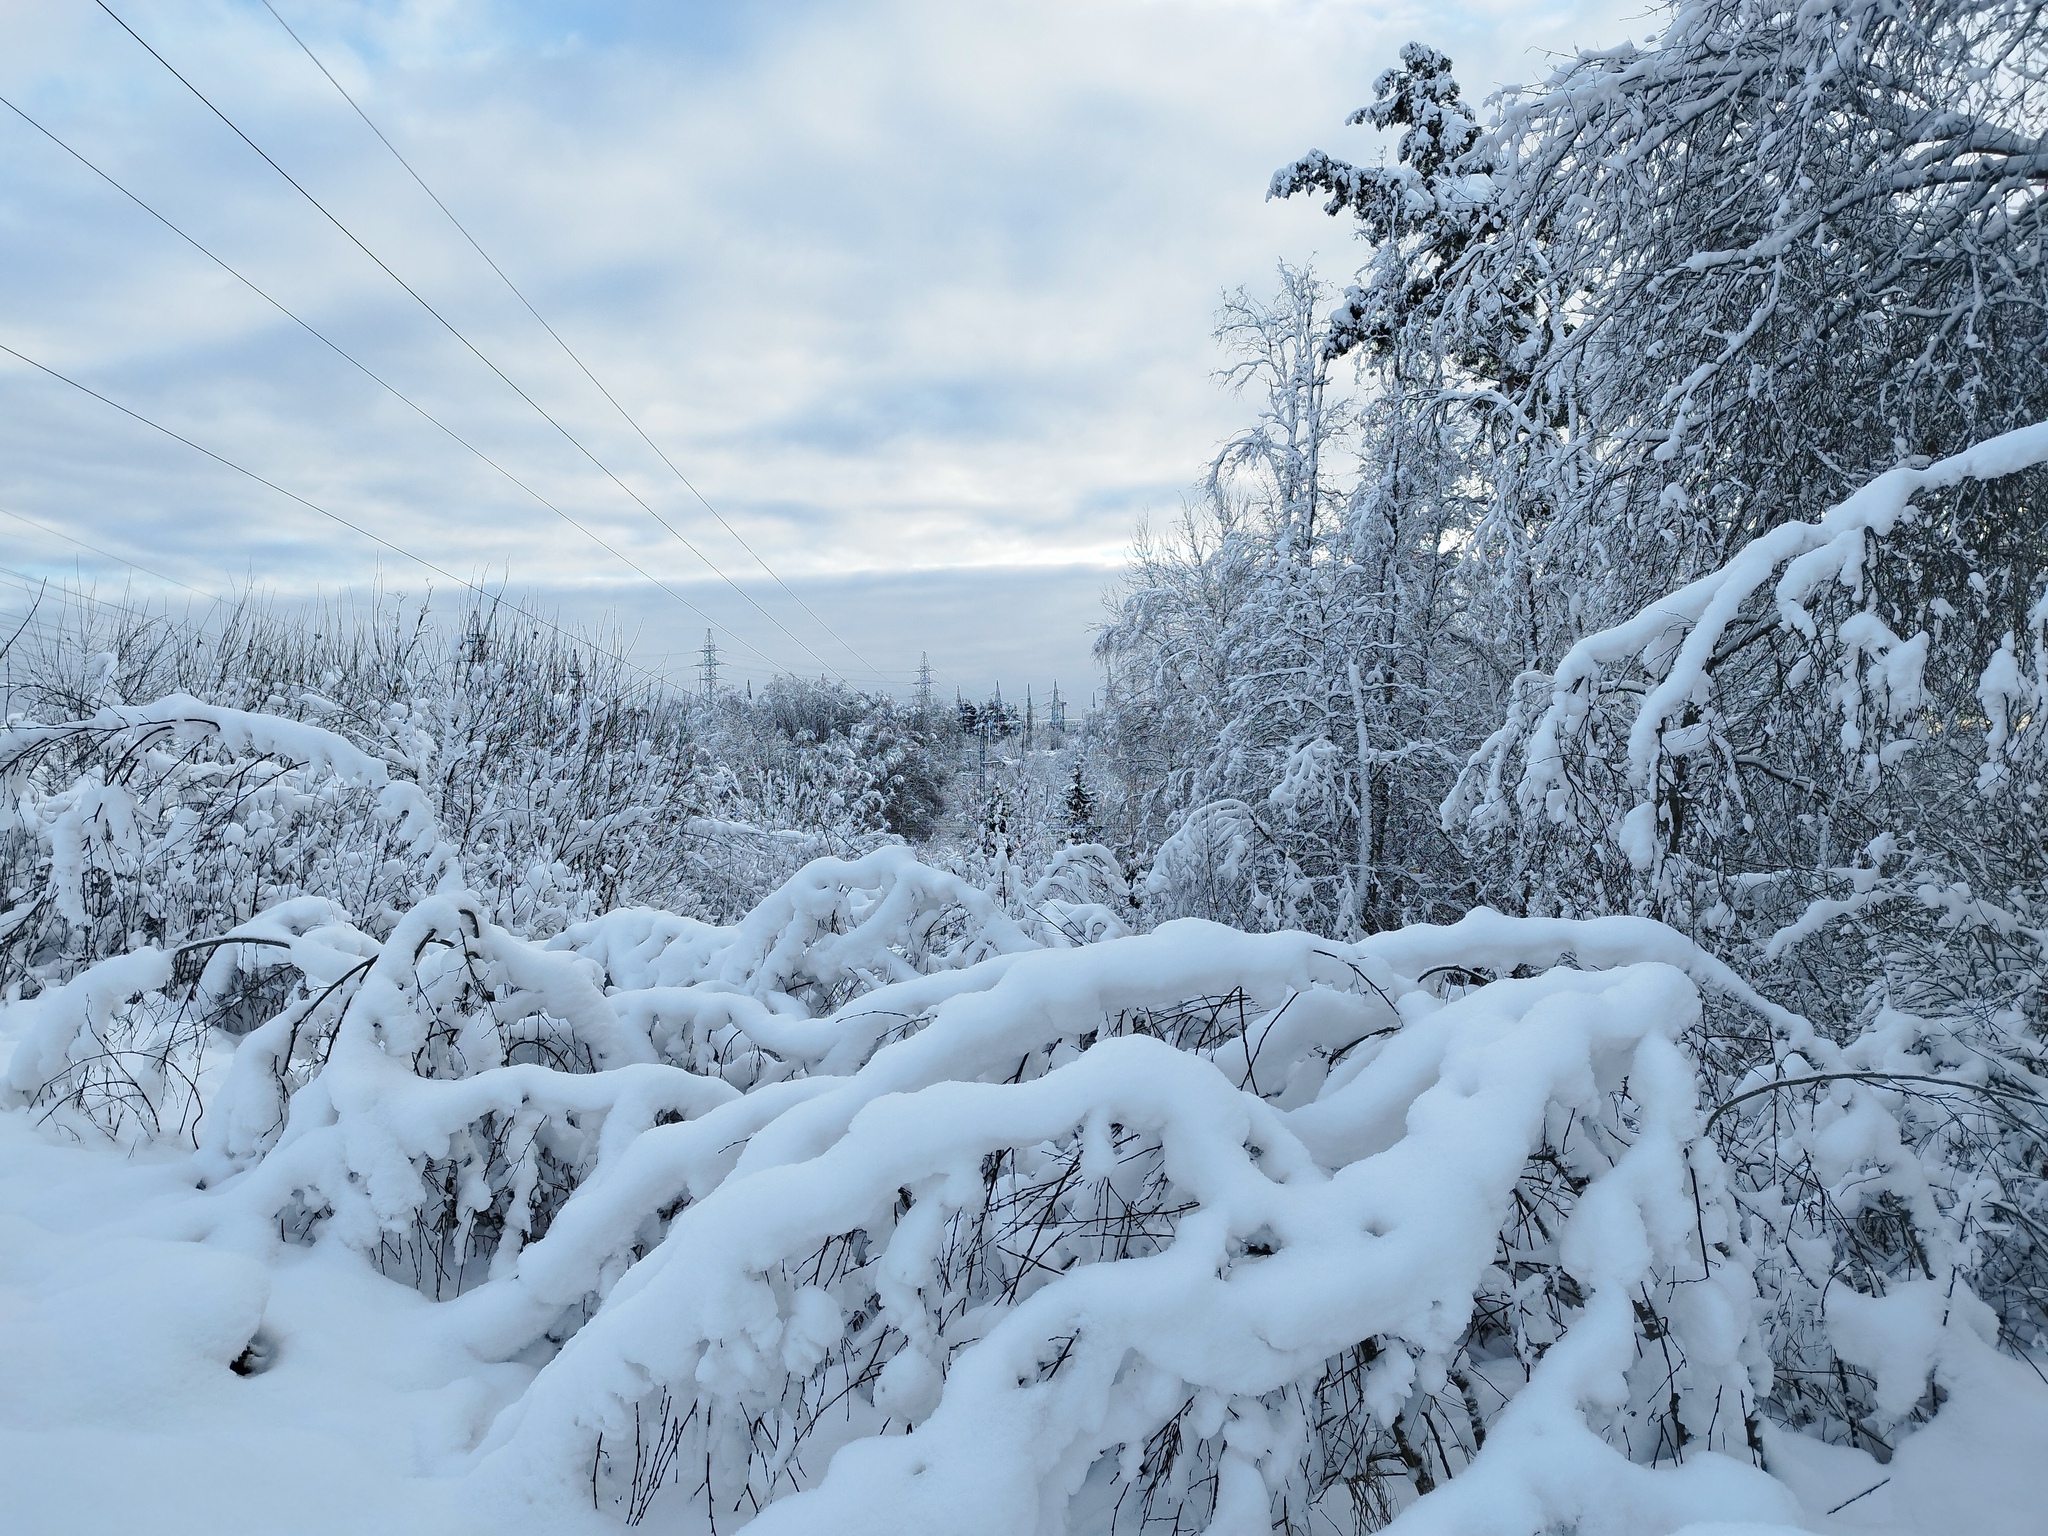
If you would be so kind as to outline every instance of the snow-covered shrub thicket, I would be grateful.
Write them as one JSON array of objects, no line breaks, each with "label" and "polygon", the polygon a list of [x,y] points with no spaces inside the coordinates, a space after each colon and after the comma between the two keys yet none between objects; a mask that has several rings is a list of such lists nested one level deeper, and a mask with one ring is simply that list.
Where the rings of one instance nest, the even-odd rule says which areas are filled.
[{"label": "snow-covered shrub thicket", "polygon": [[[730,803],[736,818],[764,826],[813,831],[836,853],[847,853],[861,837],[885,831],[915,842],[931,837],[945,806],[947,732],[936,711],[927,719],[881,695],[863,693],[833,682],[783,675],[769,681],[757,701],[726,692],[696,717],[708,782]],[[734,910],[742,910],[762,893],[755,891]]]},{"label": "snow-covered shrub thicket", "polygon": [[[1698,1518],[1790,1522],[1793,1496],[1762,1470],[1770,1420],[1886,1450],[2034,1314],[2040,1265],[2013,1228],[2038,1220],[2042,1098],[2021,1054],[1962,1021],[1887,1006],[1847,1039],[1769,1001],[1691,939],[1650,917],[1511,917],[1488,911],[1346,941],[1180,920],[1136,936],[1097,897],[1121,877],[1108,849],[1072,844],[1018,903],[888,846],[810,863],[733,925],[637,906],[520,934],[466,884],[460,850],[399,766],[308,723],[174,698],[0,734],[18,783],[62,751],[123,766],[83,778],[62,811],[26,792],[20,837],[49,832],[43,876],[76,944],[39,962],[42,990],[0,1005],[4,1105],[58,1133],[182,1160],[196,1189],[163,1202],[152,1226],[278,1261],[301,1244],[343,1249],[431,1301],[430,1333],[479,1363],[473,1438],[432,1470],[529,1501],[576,1501],[650,1529],[1108,1531],[1148,1529],[1669,1531]],[[1737,576],[1823,549],[1792,598],[1819,615],[1850,536],[1902,526],[1904,497],[2018,467],[2038,431],[1881,483],[1827,528],[1773,534]],[[188,899],[231,869],[213,844],[328,862],[249,880],[256,911]],[[1990,750],[2012,772],[2039,717],[2016,695]],[[1591,643],[1609,665],[1641,665],[1642,646]],[[350,909],[360,879],[380,895],[374,921]]]},{"label": "snow-covered shrub thicket", "polygon": [[[119,946],[135,932],[171,945],[221,929],[292,893],[332,895],[358,923],[381,932],[444,872],[338,805],[318,830],[296,802],[280,824],[270,775],[301,776],[302,760],[214,737],[179,741],[192,762],[159,766],[154,742],[108,724],[100,712],[131,699],[187,695],[203,704],[323,726],[419,788],[471,888],[487,899],[493,920],[527,936],[543,936],[623,902],[648,901],[709,918],[736,918],[806,861],[928,831],[944,777],[936,744],[888,700],[821,683],[778,680],[758,702],[729,693],[704,701],[656,689],[601,644],[578,644],[503,610],[473,605],[451,628],[402,603],[298,615],[243,605],[190,621],[85,603],[69,612],[50,602],[0,655],[0,686],[11,725],[37,728],[2,760],[12,821],[0,844],[8,916],[0,920],[0,987],[64,980],[75,958]],[[208,801],[212,830],[177,827],[193,776],[241,776],[250,796]],[[94,824],[83,872],[65,884],[53,862],[67,818]],[[143,821],[126,831],[104,821],[93,784],[143,807]],[[185,861],[177,881],[159,880],[144,867],[165,856]],[[177,851],[144,856],[113,844],[167,838]],[[344,877],[333,864],[361,845],[367,869]],[[84,915],[59,893],[83,882]],[[344,794],[338,779],[318,793]]]},{"label": "snow-covered shrub thicket", "polygon": [[76,1040],[45,1032],[55,1054],[17,1056],[12,1073],[62,1084],[73,1107],[110,1134],[161,1132],[167,1115],[181,1128],[199,1113],[189,1057],[214,1026],[239,1033],[266,1017],[279,982],[275,966],[207,967],[214,980],[196,1006],[145,1020],[130,1011],[131,995],[167,984],[175,955],[204,963],[203,939],[304,890],[341,892],[370,922],[408,907],[435,879],[460,869],[418,785],[390,776],[385,762],[328,731],[262,713],[205,705],[185,694],[144,706],[108,705],[82,719],[0,730],[0,768],[8,820],[0,850],[9,906],[0,916],[0,977],[10,1001],[42,990],[44,1012],[69,1019],[96,1046],[85,1060],[68,1057]]},{"label": "snow-covered shrub thicket", "polygon": [[[2048,590],[2038,573],[1995,561],[2000,546],[2048,542],[2038,516],[2048,422],[2001,435],[1944,461],[1889,471],[1813,523],[1785,523],[1629,621],[1580,640],[1550,675],[1525,675],[1509,720],[1473,755],[1443,813],[1482,840],[1532,906],[1556,912],[1641,911],[1693,931],[1829,1027],[1794,1061],[1716,1052],[1729,1091],[1755,1094],[1731,1119],[1756,1118],[1748,1182],[1780,1191],[1792,1226],[1831,1255],[1817,1274],[1858,1273],[1863,1289],[1941,1273],[1942,1253],[1996,1308],[2008,1339],[2038,1348],[2048,1292],[2048,1191],[2040,1176],[2048,1139],[2040,912],[2048,900],[2041,836]],[[1790,1412],[1857,1422],[1859,1393],[1810,1342],[1812,1318],[1787,1315],[1781,1400]],[[1847,1080],[1878,1085],[1891,1108],[1888,1118],[1833,1091]]]},{"label": "snow-covered shrub thicket", "polygon": [[1016,756],[999,751],[977,763],[972,777],[962,772],[952,824],[923,854],[982,890],[1035,940],[1058,947],[1127,934],[1140,917],[1140,904],[1130,885],[1125,857],[1101,841],[1097,802],[1088,785],[1087,743],[1035,749],[1015,737]]},{"label": "snow-covered shrub thicket", "polygon": [[[1645,919],[1535,920],[1484,914],[1340,946],[1301,932],[1252,935],[1193,920],[1098,944],[1040,945],[975,887],[885,848],[810,865],[735,926],[625,908],[536,942],[499,926],[454,869],[379,935],[326,899],[297,896],[209,937],[201,967],[140,943],[5,1011],[8,1098],[59,1127],[190,1147],[200,1191],[165,1218],[189,1235],[263,1253],[303,1242],[342,1244],[436,1301],[436,1329],[484,1361],[522,1361],[523,1381],[467,1460],[441,1469],[681,1530],[758,1517],[767,1529],[1004,1530],[1287,1527],[1464,1528],[1474,1507],[1511,1509],[1517,1530],[1647,1510],[1668,1528],[1695,1514],[1784,1519],[1790,1495],[1755,1468],[1757,1404],[1772,1384],[1755,1284],[1774,1253],[1706,1130],[1697,1057],[1707,1033],[1745,1032],[1765,1052],[1816,1051],[1810,1030],[1670,929]],[[294,755],[313,779],[376,779],[346,742],[304,726],[171,702],[139,712],[159,732]],[[285,978],[251,1029],[216,1008],[252,968]],[[108,1054],[160,1063],[125,1077],[126,1119],[95,1112]],[[447,846],[424,816],[410,835]]]}]

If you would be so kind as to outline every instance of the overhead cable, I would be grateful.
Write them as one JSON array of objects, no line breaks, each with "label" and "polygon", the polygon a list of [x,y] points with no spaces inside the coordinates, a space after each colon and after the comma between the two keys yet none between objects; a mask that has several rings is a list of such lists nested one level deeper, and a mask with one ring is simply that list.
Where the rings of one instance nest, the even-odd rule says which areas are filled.
[{"label": "overhead cable", "polygon": [[571,445],[748,604],[821,665],[836,676],[838,672],[805,641],[729,577],[721,568],[664,518],[561,423],[520,386],[307,189],[102,0],[94,2],[345,237]]},{"label": "overhead cable", "polygon": [[449,426],[141,198],[12,101],[0,95],[0,103],[257,296],[552,513],[707,624],[726,631],[734,641],[778,671],[788,670],[784,665],[714,620],[704,611]]},{"label": "overhead cable", "polygon": [[[575,646],[595,650],[585,639],[409,550],[368,528],[313,502],[234,461],[0,341],[1,351],[179,443],[398,555],[492,603],[502,606]],[[608,653],[621,663],[669,689],[680,691],[671,679],[615,653]]]},{"label": "overhead cable", "polygon": [[140,565],[133,561],[22,514],[0,506],[0,514],[29,526],[153,578],[181,588],[209,601],[218,602],[217,597],[178,579]]},{"label": "overhead cable", "polygon": [[637,435],[660,458],[678,480],[754,560],[775,584],[832,638],[871,673],[883,674],[798,595],[672,460],[540,312],[315,53],[268,0],[262,1],[273,17],[482,260]]}]

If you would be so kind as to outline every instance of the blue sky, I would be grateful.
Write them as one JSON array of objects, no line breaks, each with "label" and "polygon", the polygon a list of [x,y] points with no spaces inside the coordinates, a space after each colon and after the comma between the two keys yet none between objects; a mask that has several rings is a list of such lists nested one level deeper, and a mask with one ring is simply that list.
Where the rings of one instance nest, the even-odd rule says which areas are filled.
[{"label": "blue sky", "polygon": [[[1307,204],[1263,201],[1271,169],[1310,146],[1370,159],[1371,136],[1340,124],[1410,36],[1450,51],[1470,97],[1543,71],[1545,50],[1608,44],[1646,25],[1637,6],[1353,4],[1338,0],[843,0],[836,4],[273,3],[664,450],[851,651],[791,601],[634,436],[412,183],[257,0],[108,0],[127,21],[782,626],[736,595],[442,329],[89,0],[0,0],[0,92],[678,594],[655,588],[265,306],[8,112],[0,122],[0,340],[466,579],[489,580],[577,625],[617,627],[647,664],[687,677],[708,618],[738,679],[787,668],[900,687],[925,650],[947,684],[1091,687],[1087,632],[1140,516],[1169,517],[1245,408],[1215,386],[1211,318],[1224,289],[1267,286],[1281,257],[1345,278],[1357,257],[1346,230]],[[181,588],[0,516],[0,613],[20,606],[16,573],[183,601],[251,586],[284,599],[446,581],[0,355],[0,506],[185,584]]]}]

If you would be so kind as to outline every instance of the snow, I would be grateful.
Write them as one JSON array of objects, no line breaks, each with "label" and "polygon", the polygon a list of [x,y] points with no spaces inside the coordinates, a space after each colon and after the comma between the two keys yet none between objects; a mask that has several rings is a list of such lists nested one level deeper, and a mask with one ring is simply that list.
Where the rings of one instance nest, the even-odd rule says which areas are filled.
[{"label": "snow", "polygon": [[[1967,1330],[1948,1329],[1939,1348],[1938,1379],[1947,1398],[1938,1415],[1902,1443],[1887,1464],[1865,1452],[1771,1429],[1766,1436],[1770,1467],[1799,1498],[1806,1515],[1802,1528],[1838,1536],[1916,1536],[1939,1532],[1969,1532],[1973,1536],[2027,1536],[2040,1530],[2048,1452],[2048,1411],[2037,1372],[1990,1349]],[[1916,1353],[1927,1345],[1924,1332],[1913,1344]]]},{"label": "snow", "polygon": [[[1860,584],[1866,538],[1889,535],[1918,493],[2013,474],[2048,461],[2048,421],[2002,434],[1921,469],[1902,465],[1873,479],[1813,523],[1789,522],[1752,540],[1724,565],[1652,604],[1630,619],[1579,640],[1558,663],[1549,680],[1550,703],[1528,732],[1516,801],[1528,813],[1568,820],[1567,800],[1558,793],[1566,780],[1567,746],[1585,730],[1593,696],[1611,670],[1647,656],[1666,656],[1628,724],[1626,758],[1628,780],[1643,797],[1616,837],[1639,870],[1654,862],[1654,803],[1648,796],[1660,754],[1674,751],[1671,722],[1689,706],[1705,705],[1712,695],[1711,661],[1745,604],[1775,578],[1773,600],[1780,625],[1815,638],[1815,623],[1804,605],[1824,583]],[[1902,720],[1918,708],[1928,640],[1924,634],[1901,640],[1873,613],[1863,613],[1841,626],[1836,638],[1846,651],[1837,703],[1844,716],[1845,746],[1858,746],[1856,718],[1863,691],[1861,656],[1872,655],[1871,673],[1890,720]],[[1443,806],[1446,826],[1500,799],[1500,758],[1521,730],[1502,730],[1475,753]],[[2007,699],[2025,696],[2008,643],[1987,666],[1980,691],[1994,724],[1985,766],[1989,774],[2005,740]]]},{"label": "snow", "polygon": [[[216,1536],[223,1531],[461,1533],[508,1529],[472,1489],[420,1475],[437,1450],[462,1440],[473,1421],[528,1374],[516,1366],[488,1368],[439,1343],[425,1323],[432,1305],[337,1248],[254,1256],[163,1234],[162,1213],[190,1194],[188,1177],[171,1161],[127,1159],[105,1147],[53,1144],[18,1114],[0,1115],[0,1479],[5,1481],[8,1530],[102,1536]],[[228,1369],[255,1335],[272,1354],[268,1370],[245,1378]],[[550,1530],[605,1529],[586,1512],[568,1506],[550,1514]]]},{"label": "snow", "polygon": [[[1988,1310],[1957,1285],[1829,1292],[1825,1324],[1843,1358],[1873,1372],[1880,1412],[1906,1420],[1935,1379],[1950,1402],[1900,1447],[1890,1495],[1829,1526],[1813,1507],[1866,1469],[1795,1435],[1759,1469],[1742,1428],[1768,1378],[1742,1202],[1709,1140],[1690,1045],[1707,992],[1825,1060],[1825,1043],[1679,934],[1647,919],[1519,920],[1488,912],[1341,945],[1303,933],[1249,934],[1190,919],[1099,943],[1040,948],[941,874],[893,851],[812,865],[734,929],[627,911],[534,945],[496,927],[459,891],[424,899],[380,942],[301,897],[228,935],[292,955],[312,995],[345,983],[348,1001],[317,1030],[304,1000],[244,1036],[196,1046],[198,1132],[99,1137],[47,1085],[89,1058],[95,1020],[165,1013],[169,957],[145,947],[0,1013],[15,1104],[0,1121],[0,1471],[29,1530],[564,1530],[706,1530],[704,1468],[726,1513],[764,1532],[1108,1531],[1162,1425],[1180,1424],[1185,1495],[1211,1530],[1263,1530],[1318,1454],[1305,1394],[1359,1339],[1376,1341],[1352,1412],[1386,1427],[1483,1389],[1486,1437],[1448,1445],[1434,1491],[1397,1500],[1397,1532],[1909,1530],[1984,1425],[2001,1454],[2027,1450],[2048,1418],[2048,1390],[1984,1342]],[[1502,1270],[1530,1173],[1557,1159],[1555,1269]],[[2006,1461],[1975,1488],[1986,1532],[2043,1490],[2043,1459]],[[1815,1144],[1856,1166],[1898,1134],[1866,1093]],[[1053,1189],[1035,1235],[990,1226],[1005,1201]],[[224,986],[245,943],[220,945],[196,986]],[[1118,1230],[1101,1218],[1118,1204],[1162,1213]],[[1507,1332],[1472,1331],[1475,1308],[1521,1319]],[[1486,981],[1428,985],[1446,966]]]}]

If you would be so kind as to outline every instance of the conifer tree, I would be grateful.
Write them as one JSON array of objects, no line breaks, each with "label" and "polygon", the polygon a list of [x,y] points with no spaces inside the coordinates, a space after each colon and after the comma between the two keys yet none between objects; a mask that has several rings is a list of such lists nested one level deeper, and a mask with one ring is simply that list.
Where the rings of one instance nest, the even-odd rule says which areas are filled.
[{"label": "conifer tree", "polygon": [[1065,793],[1063,805],[1069,838],[1073,842],[1093,842],[1098,840],[1095,799],[1086,784],[1081,763],[1077,760],[1072,766],[1070,782]]}]

